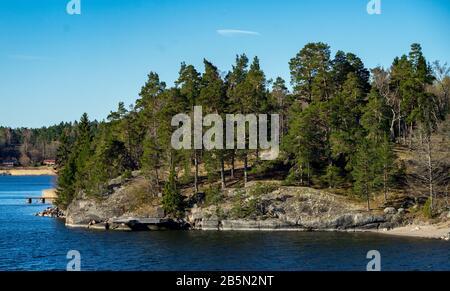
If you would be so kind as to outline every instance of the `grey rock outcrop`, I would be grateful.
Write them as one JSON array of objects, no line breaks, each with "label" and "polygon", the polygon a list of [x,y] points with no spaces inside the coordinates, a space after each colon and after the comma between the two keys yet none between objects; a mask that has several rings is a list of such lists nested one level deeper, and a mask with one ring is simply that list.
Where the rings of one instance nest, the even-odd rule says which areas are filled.
[{"label": "grey rock outcrop", "polygon": [[61,218],[61,219],[65,218],[65,212],[56,207],[48,207],[48,208],[42,211],[37,213],[36,216],[44,217],[57,218]]},{"label": "grey rock outcrop", "polygon": [[393,215],[397,213],[397,210],[393,207],[388,207],[384,209],[384,213],[388,215],[391,214],[389,215]]},{"label": "grey rock outcrop", "polygon": [[[222,200],[217,205],[206,205],[202,202],[195,203],[186,211],[186,220],[179,223],[182,228],[187,225],[194,229],[209,230],[294,230],[298,231],[329,230],[345,231],[375,229],[389,229],[402,223],[404,212],[394,210],[366,212],[364,205],[353,201],[345,197],[310,188],[277,186],[263,191],[259,188],[252,185],[242,189],[227,189]],[[142,197],[135,197],[141,192],[134,187],[141,182],[146,185],[143,178],[137,177],[127,181],[116,179],[109,184],[116,189],[102,197],[95,199],[82,193],[72,202],[66,211],[66,225],[90,227],[115,229],[115,225],[110,222],[120,217],[146,217],[161,218],[165,216],[161,206],[161,199],[154,193],[154,203],[145,205],[145,214],[136,212],[137,207],[142,207]]]},{"label": "grey rock outcrop", "polygon": [[[391,223],[392,215],[375,214],[363,210],[359,205],[353,204],[343,197],[310,188],[286,187],[281,187],[277,190],[260,197],[258,208],[260,212],[256,217],[240,218],[233,217],[232,205],[225,204],[218,206],[194,207],[187,219],[195,229],[210,230],[340,230],[388,228],[392,227]],[[217,214],[220,207],[220,218]]]},{"label": "grey rock outcrop", "polygon": [[[93,221],[100,222],[106,222],[110,219],[125,216],[158,217],[163,217],[164,213],[159,206],[148,205],[142,202],[142,197],[138,196],[142,190],[139,185],[144,185],[143,187],[148,184],[143,178],[139,177],[134,179],[129,183],[123,179],[118,178],[111,181],[109,185],[114,187],[113,191],[100,197],[91,197],[81,192],[72,202],[68,207],[66,211],[66,226],[77,226],[84,227],[89,225]],[[137,208],[146,206],[144,213],[137,213]]]}]

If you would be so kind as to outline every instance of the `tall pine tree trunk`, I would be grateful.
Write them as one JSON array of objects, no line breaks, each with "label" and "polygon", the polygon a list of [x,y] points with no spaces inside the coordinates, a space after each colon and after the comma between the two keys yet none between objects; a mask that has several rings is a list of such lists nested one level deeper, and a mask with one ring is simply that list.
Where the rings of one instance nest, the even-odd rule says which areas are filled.
[{"label": "tall pine tree trunk", "polygon": [[386,164],[384,167],[383,179],[383,183],[384,197],[385,202],[387,202],[387,173]]},{"label": "tall pine tree trunk", "polygon": [[367,198],[367,211],[371,211],[370,204],[370,199],[368,191],[366,196]]},{"label": "tall pine tree trunk", "polygon": [[194,189],[195,193],[198,193],[198,178],[199,170],[198,155],[197,150],[194,150],[194,159],[195,167],[194,184]]},{"label": "tall pine tree trunk", "polygon": [[[364,184],[364,188],[367,200],[367,211],[371,211],[370,206],[370,196],[369,185],[369,181],[366,180]],[[369,170],[367,164],[365,167],[365,176],[367,180]]]},{"label": "tall pine tree trunk", "polygon": [[244,158],[244,187],[247,184],[248,180],[248,175],[247,171],[248,163],[248,156],[246,151]]},{"label": "tall pine tree trunk", "polygon": [[312,185],[311,184],[310,176],[311,178],[310,171],[310,164],[308,161],[307,166],[307,173],[308,171],[307,176],[308,186]]},{"label": "tall pine tree trunk", "polygon": [[[329,189],[332,189],[332,185],[334,181],[333,180],[334,176],[333,178],[333,175],[329,175],[332,177],[329,177]],[[331,160],[330,159],[329,164],[330,169],[333,169],[330,167],[333,167],[333,161]]]},{"label": "tall pine tree trunk", "polygon": [[410,150],[412,148],[413,132],[413,124],[411,121],[409,131],[409,146]]},{"label": "tall pine tree trunk", "polygon": [[234,179],[235,177],[234,173],[235,171],[235,157],[233,152],[232,156],[231,165],[231,178]]},{"label": "tall pine tree trunk", "polygon": [[225,172],[224,159],[222,155],[221,160],[221,171],[220,169],[221,175],[221,183],[222,189],[223,191],[226,187],[225,180]]},{"label": "tall pine tree trunk", "polygon": [[401,109],[399,108],[398,126],[398,139],[401,140],[402,133],[401,128]]},{"label": "tall pine tree trunk", "polygon": [[408,125],[405,121],[404,128],[404,144],[407,145],[408,143]]},{"label": "tall pine tree trunk", "polygon": [[303,187],[303,174],[304,176],[303,169],[303,164],[301,164],[300,167],[300,183]]}]

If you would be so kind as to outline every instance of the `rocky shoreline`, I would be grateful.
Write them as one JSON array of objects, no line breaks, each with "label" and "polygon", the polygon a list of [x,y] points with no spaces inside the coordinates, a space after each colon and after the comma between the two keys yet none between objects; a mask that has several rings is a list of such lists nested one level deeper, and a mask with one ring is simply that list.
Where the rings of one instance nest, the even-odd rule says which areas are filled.
[{"label": "rocky shoreline", "polygon": [[215,203],[209,203],[203,198],[190,197],[184,219],[174,219],[166,216],[161,205],[160,197],[156,194],[153,199],[143,204],[142,199],[134,197],[141,191],[136,188],[142,178],[137,176],[130,181],[116,181],[111,184],[111,191],[100,198],[92,198],[81,193],[64,212],[58,209],[48,209],[38,216],[64,218],[67,227],[100,230],[130,231],[178,230],[229,231],[305,231],[370,232],[408,236],[439,238],[445,239],[449,237],[450,227],[446,225],[433,235],[425,234],[421,236],[419,231],[412,235],[407,231],[399,232],[395,230],[411,224],[408,207],[412,207],[410,201],[396,204],[397,207],[387,207],[383,210],[366,211],[363,204],[346,197],[311,188],[282,186],[278,184],[263,185],[259,183],[250,183],[243,189],[228,189]]},{"label": "rocky shoreline", "polygon": [[65,212],[56,207],[48,207],[48,208],[40,212],[36,213],[36,215],[34,216],[45,217],[56,218],[65,219]]},{"label": "rocky shoreline", "polygon": [[[332,223],[326,222],[315,227],[296,224],[291,224],[274,219],[268,220],[223,220],[207,219],[200,222],[193,223],[183,219],[174,220],[170,219],[166,222],[160,225],[151,226],[140,224],[135,220],[128,218],[118,218],[119,220],[127,219],[131,223],[117,223],[112,219],[101,221],[94,220],[87,223],[70,224],[66,221],[65,225],[69,228],[79,228],[103,231],[151,231],[174,230],[209,231],[232,231],[289,232],[293,231],[300,232],[343,232],[347,233],[356,232],[365,232],[376,233],[384,235],[410,237],[434,239],[450,241],[450,225],[447,225],[439,227],[434,225],[418,225],[412,224],[404,226],[398,224],[398,218],[393,218],[396,216],[346,216],[338,219]],[[65,213],[57,208],[49,208],[35,215],[37,216],[66,219]]]}]

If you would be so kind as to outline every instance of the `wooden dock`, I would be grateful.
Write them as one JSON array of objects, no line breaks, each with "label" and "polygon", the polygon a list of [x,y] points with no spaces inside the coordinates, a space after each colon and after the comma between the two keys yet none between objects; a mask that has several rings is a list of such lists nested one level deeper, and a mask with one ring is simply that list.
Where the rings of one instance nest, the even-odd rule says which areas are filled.
[{"label": "wooden dock", "polygon": [[46,204],[47,201],[52,201],[56,198],[52,197],[46,197],[42,196],[40,197],[26,197],[26,201],[28,204],[32,204],[34,202],[32,201],[37,201],[43,204]]},{"label": "wooden dock", "polygon": [[28,204],[32,204],[34,202],[32,201],[37,201],[43,204],[46,204],[47,201],[51,203],[57,199],[56,189],[45,189],[43,190],[42,191],[41,196],[30,197],[26,197],[26,200]]}]

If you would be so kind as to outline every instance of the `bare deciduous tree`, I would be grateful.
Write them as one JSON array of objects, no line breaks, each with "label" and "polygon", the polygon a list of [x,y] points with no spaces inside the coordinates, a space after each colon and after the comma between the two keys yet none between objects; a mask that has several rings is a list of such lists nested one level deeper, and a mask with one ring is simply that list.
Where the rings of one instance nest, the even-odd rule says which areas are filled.
[{"label": "bare deciduous tree", "polygon": [[391,139],[394,140],[395,138],[395,125],[397,122],[399,129],[399,133],[400,135],[401,118],[402,120],[401,109],[401,99],[398,93],[398,89],[393,89],[390,85],[391,80],[390,76],[390,72],[381,67],[378,67],[371,70],[372,74],[372,82],[374,87],[378,90],[380,94],[385,100],[391,111],[392,117],[390,127],[390,131]]},{"label": "bare deciduous tree", "polygon": [[408,177],[408,183],[411,190],[416,196],[420,196],[427,194],[431,200],[430,208],[433,212],[436,208],[436,198],[448,196],[448,191],[450,180],[449,172],[450,168],[450,131],[446,124],[442,124],[435,134],[424,136],[423,140],[415,139],[412,145],[413,152],[412,167],[412,172]]}]

